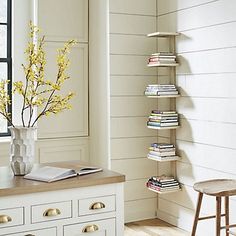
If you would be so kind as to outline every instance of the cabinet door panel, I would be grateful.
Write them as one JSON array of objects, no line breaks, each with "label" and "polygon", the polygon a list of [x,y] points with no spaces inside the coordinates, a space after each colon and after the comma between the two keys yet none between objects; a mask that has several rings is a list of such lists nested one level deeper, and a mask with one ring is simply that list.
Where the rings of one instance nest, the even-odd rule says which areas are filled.
[{"label": "cabinet door panel", "polygon": [[91,222],[86,222],[88,223],[69,225],[64,227],[64,236],[82,236],[86,234],[86,232],[82,232],[88,230],[87,232],[89,235],[90,236],[115,236],[115,219],[108,219],[106,220],[97,221]]},{"label": "cabinet door panel", "polygon": [[46,36],[46,40],[53,41],[62,41],[70,39],[76,39],[80,42],[88,42],[88,0],[72,0],[68,1],[64,0],[39,0],[38,3],[38,11],[39,27],[42,28],[42,33]]},{"label": "cabinet door panel", "polygon": [[24,232],[20,232],[15,234],[11,234],[5,235],[3,236],[55,236],[57,235],[57,231],[56,228],[47,228],[49,229],[36,230]]},{"label": "cabinet door panel", "polygon": [[[75,92],[75,96],[71,99],[72,109],[63,112],[56,115],[52,115],[47,117],[43,117],[38,123],[38,138],[52,138],[69,137],[88,136],[88,46],[85,44],[80,44],[73,47],[71,50],[69,57],[71,61],[68,71],[68,73],[71,78],[68,80],[66,80],[63,88],[60,92],[60,94],[66,94],[70,91]],[[47,66],[46,64],[45,77],[47,79],[55,79],[57,70],[56,59],[57,49],[62,47],[64,45],[61,43],[57,43],[47,43],[46,48]]]},{"label": "cabinet door panel", "polygon": [[22,207],[18,208],[6,209],[0,209],[0,213],[1,219],[0,224],[0,228],[10,227],[12,226],[23,225],[24,223],[24,208]]}]

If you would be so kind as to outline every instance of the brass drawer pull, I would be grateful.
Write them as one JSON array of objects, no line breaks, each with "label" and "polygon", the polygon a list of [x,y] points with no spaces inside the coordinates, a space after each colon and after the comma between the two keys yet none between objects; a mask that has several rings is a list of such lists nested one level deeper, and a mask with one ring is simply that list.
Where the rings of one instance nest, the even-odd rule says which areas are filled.
[{"label": "brass drawer pull", "polygon": [[49,208],[51,209],[47,209],[43,214],[44,218],[45,217],[57,216],[61,214],[61,211],[59,209],[55,208]]},{"label": "brass drawer pull", "polygon": [[98,226],[94,224],[95,225],[89,225],[85,227],[82,231],[83,233],[87,233],[94,232],[99,230],[99,227]]},{"label": "brass drawer pull", "polygon": [[24,235],[27,236],[36,236],[32,234],[26,234],[28,235]]},{"label": "brass drawer pull", "polygon": [[92,210],[101,209],[105,208],[105,204],[101,202],[95,202],[97,203],[93,203],[90,207],[89,209]]},{"label": "brass drawer pull", "polygon": [[0,224],[7,223],[12,221],[12,218],[10,216],[4,215],[0,215]]}]

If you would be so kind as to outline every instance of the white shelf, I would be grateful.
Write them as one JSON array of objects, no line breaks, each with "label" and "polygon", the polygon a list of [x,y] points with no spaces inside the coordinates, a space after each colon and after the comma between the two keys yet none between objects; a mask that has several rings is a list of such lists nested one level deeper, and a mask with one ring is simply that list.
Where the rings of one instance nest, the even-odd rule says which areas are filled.
[{"label": "white shelf", "polygon": [[180,160],[180,157],[178,156],[174,156],[170,158],[165,159],[163,158],[162,160],[161,156],[159,159],[157,158],[147,156],[148,159],[153,160],[159,162],[163,162],[176,161]]},{"label": "white shelf", "polygon": [[149,67],[176,67],[180,64],[176,63],[171,63],[173,64],[169,63],[170,64],[166,63],[168,64],[161,63],[157,63],[159,64],[148,65],[150,64],[146,65]]},{"label": "white shelf", "polygon": [[176,189],[172,191],[168,191],[164,192],[158,191],[148,187],[148,189],[156,193],[161,194],[167,194],[181,191],[181,187],[180,189]]},{"label": "white shelf", "polygon": [[165,127],[159,127],[151,126],[147,126],[147,128],[159,130],[165,130],[172,129],[176,129],[180,127],[181,126],[177,126]]},{"label": "white shelf", "polygon": [[153,95],[147,95],[149,96],[145,95],[147,98],[176,98],[182,96],[179,94],[176,95],[161,95],[157,96],[159,95],[155,95],[151,96]]},{"label": "white shelf", "polygon": [[176,36],[180,35],[180,33],[174,32],[153,32],[155,33],[151,33],[146,36],[149,37],[169,37]]}]

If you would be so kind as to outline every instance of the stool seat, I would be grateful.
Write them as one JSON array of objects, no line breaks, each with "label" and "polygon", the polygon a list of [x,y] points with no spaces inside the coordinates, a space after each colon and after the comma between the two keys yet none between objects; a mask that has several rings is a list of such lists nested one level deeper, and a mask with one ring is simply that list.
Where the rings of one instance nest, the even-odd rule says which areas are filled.
[{"label": "stool seat", "polygon": [[230,179],[213,179],[215,180],[210,180],[206,181],[198,182],[194,184],[194,190],[201,193],[213,196],[220,196],[218,197],[227,196],[231,196],[236,195],[236,180]]}]

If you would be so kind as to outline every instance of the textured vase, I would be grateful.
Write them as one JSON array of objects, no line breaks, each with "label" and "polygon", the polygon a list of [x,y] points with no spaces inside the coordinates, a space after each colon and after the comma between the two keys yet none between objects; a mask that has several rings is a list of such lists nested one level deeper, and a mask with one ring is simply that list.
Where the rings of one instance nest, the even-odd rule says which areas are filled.
[{"label": "textured vase", "polygon": [[17,126],[19,127],[10,127],[11,135],[10,155],[11,163],[11,167],[14,174],[15,175],[23,175],[21,176],[28,174],[32,169],[34,163],[35,157],[35,150],[36,132],[36,128],[34,127],[21,127]]}]

